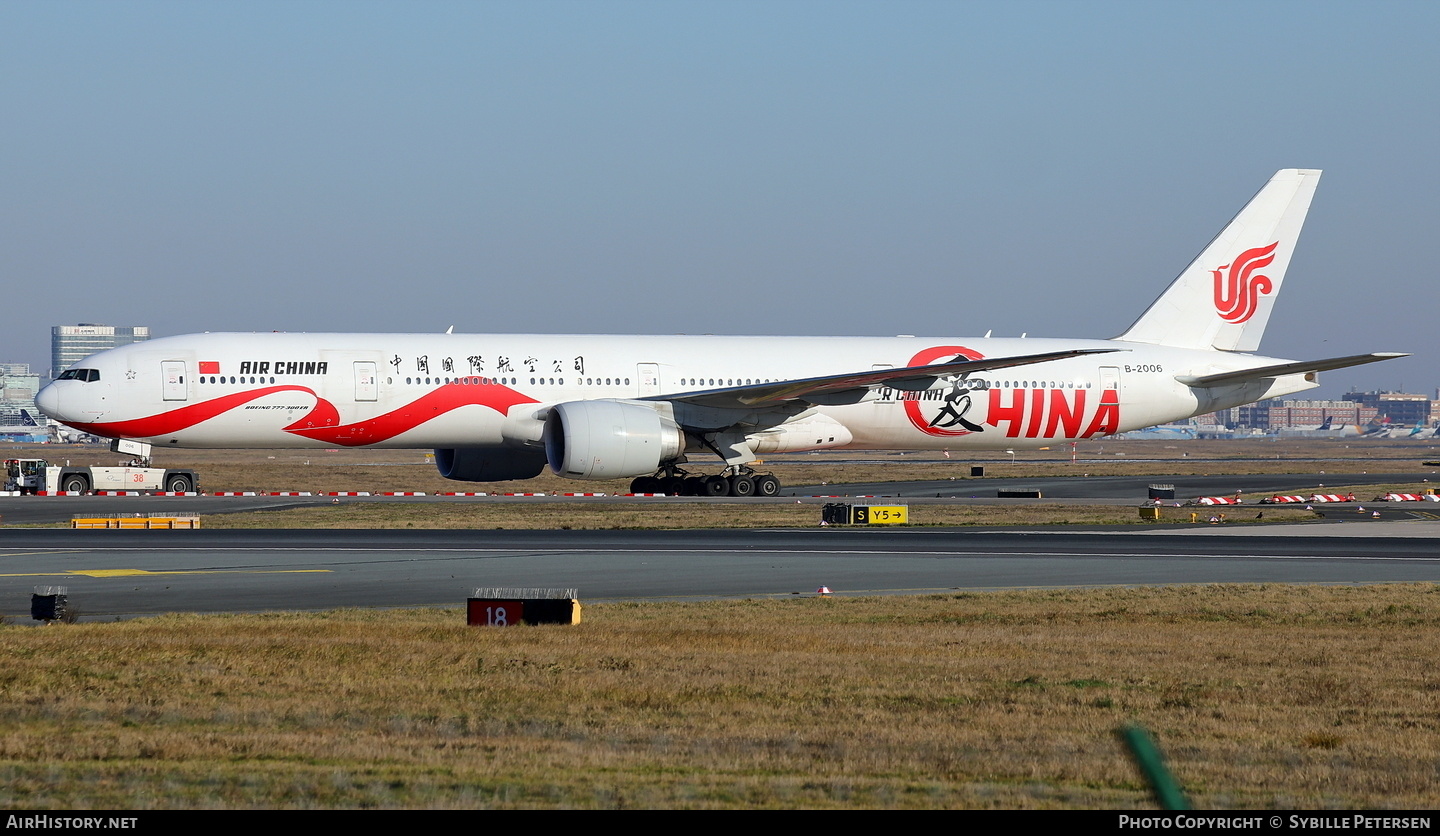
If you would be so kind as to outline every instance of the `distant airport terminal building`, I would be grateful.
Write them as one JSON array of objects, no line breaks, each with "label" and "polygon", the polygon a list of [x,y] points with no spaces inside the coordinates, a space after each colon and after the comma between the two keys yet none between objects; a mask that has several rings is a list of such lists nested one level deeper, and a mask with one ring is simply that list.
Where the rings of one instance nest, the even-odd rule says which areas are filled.
[{"label": "distant airport terminal building", "polygon": [[1235,408],[1232,426],[1264,430],[1303,428],[1315,429],[1327,425],[1337,429],[1343,426],[1362,428],[1383,425],[1399,427],[1431,427],[1440,417],[1435,411],[1440,402],[1423,395],[1389,392],[1351,392],[1336,400],[1269,400]]},{"label": "distant airport terminal building", "polygon": [[49,375],[52,380],[70,366],[82,359],[97,352],[151,339],[149,326],[134,326],[124,327],[82,323],[75,326],[52,326],[52,359]]},{"label": "distant airport terminal building", "polygon": [[1333,427],[1365,425],[1376,419],[1378,412],[1374,407],[1367,408],[1358,403],[1347,400],[1276,400],[1264,401],[1236,408],[1236,426],[1267,430],[1301,427],[1317,428],[1329,421]]},{"label": "distant airport terminal building", "polygon": [[24,363],[0,363],[0,424],[18,424],[21,409],[26,410],[33,416],[39,416],[35,404],[35,395],[41,385],[39,375],[31,373],[30,366]]},{"label": "distant airport terminal building", "polygon": [[1390,392],[1351,392],[1342,397],[1365,408],[1373,408],[1391,423],[1403,426],[1423,427],[1432,425],[1436,418],[1434,411],[1435,402],[1425,395]]}]

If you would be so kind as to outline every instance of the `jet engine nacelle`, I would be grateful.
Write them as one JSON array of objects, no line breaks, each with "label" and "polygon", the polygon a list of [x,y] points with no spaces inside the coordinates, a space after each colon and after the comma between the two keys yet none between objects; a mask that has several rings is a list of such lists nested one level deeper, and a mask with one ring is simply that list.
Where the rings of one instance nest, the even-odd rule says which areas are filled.
[{"label": "jet engine nacelle", "polygon": [[511,447],[486,447],[480,448],[434,449],[436,467],[442,476],[451,480],[482,482],[528,479],[538,476],[544,469],[546,461],[543,451],[535,448]]},{"label": "jet engine nacelle", "polygon": [[611,400],[586,400],[559,404],[551,408],[544,427],[545,452],[550,467],[557,475],[582,479],[611,479],[647,475],[658,469],[662,463],[673,461],[684,452],[686,436],[680,427],[647,405]]}]

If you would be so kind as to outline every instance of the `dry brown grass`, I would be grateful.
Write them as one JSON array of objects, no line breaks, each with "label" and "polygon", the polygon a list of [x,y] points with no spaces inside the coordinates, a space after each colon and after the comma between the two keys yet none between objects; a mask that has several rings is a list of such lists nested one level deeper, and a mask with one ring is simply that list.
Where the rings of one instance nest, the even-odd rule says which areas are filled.
[{"label": "dry brown grass", "polygon": [[1362,587],[1235,586],[957,594],[928,597],[596,605],[578,627],[471,629],[456,611],[356,612],[215,617],[177,616],[120,623],[0,629],[4,731],[0,735],[0,805],[10,809],[214,807],[1139,807],[1149,800],[1113,736],[1119,725],[1134,720],[1153,730],[1196,806],[1216,808],[1432,808],[1440,802],[1432,761],[1440,725],[1440,680],[1431,663],[1440,633],[1440,593],[1431,585]]},{"label": "dry brown grass", "polygon": [[[594,503],[575,501],[553,503],[521,500],[467,504],[343,502],[333,505],[264,512],[204,515],[201,523],[206,529],[284,528],[367,529],[387,528],[448,529],[643,529],[812,527],[819,524],[821,510],[818,504],[776,504],[684,503],[676,504]],[[959,526],[1074,525],[1154,524],[1141,520],[1136,507],[1127,505],[1065,505],[1045,503],[1019,503],[1004,505],[909,505],[910,525]],[[1265,523],[1317,519],[1317,514],[1299,507],[1222,508],[1230,522],[1251,522],[1263,510]],[[1162,522],[1206,522],[1215,509],[1161,507]]]}]

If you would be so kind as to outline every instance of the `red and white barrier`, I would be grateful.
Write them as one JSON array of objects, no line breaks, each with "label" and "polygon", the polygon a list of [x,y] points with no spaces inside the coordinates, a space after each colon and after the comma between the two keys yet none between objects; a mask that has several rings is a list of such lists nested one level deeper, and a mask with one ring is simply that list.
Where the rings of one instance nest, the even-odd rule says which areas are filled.
[{"label": "red and white barrier", "polygon": [[1268,502],[1273,504],[1292,503],[1304,503],[1309,501],[1305,496],[1295,495],[1276,495],[1269,498]]},{"label": "red and white barrier", "polygon": [[608,495],[604,493],[578,493],[573,492],[569,493],[562,493],[557,495],[569,497],[604,497]]},{"label": "red and white barrier", "polygon": [[1197,504],[1210,506],[1223,505],[1236,505],[1243,504],[1240,499],[1232,497],[1220,497],[1202,497],[1195,500]]},{"label": "red and white barrier", "polygon": [[1315,494],[1311,496],[1310,502],[1330,503],[1357,502],[1353,493],[1345,496],[1334,494]]},{"label": "red and white barrier", "polygon": [[213,496],[257,496],[258,494],[253,491],[217,491],[210,494]]},{"label": "red and white barrier", "polygon": [[312,492],[283,491],[279,492],[270,492],[266,495],[273,496],[312,496]]},{"label": "red and white barrier", "polygon": [[442,492],[436,494],[439,496],[451,496],[474,497],[482,497],[489,496],[489,494],[485,492]]},{"label": "red and white barrier", "polygon": [[369,492],[361,491],[363,492],[328,492],[323,495],[334,497],[343,496],[369,496],[373,495]]},{"label": "red and white barrier", "polygon": [[389,491],[382,494],[386,496],[425,496],[428,495],[424,492],[398,491]]},{"label": "red and white barrier", "polygon": [[199,496],[203,494],[193,491],[177,492],[157,491],[151,493],[152,496]]},{"label": "red and white barrier", "polygon": [[93,495],[100,496],[142,496],[147,494],[141,491],[122,491],[96,490]]}]

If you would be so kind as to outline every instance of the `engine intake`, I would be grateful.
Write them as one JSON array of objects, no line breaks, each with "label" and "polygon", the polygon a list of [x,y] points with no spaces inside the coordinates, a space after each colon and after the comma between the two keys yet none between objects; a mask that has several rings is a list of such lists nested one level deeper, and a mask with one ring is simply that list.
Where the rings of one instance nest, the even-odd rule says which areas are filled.
[{"label": "engine intake", "polygon": [[611,400],[591,400],[563,403],[551,408],[544,427],[545,452],[551,470],[564,477],[595,480],[621,478],[650,474],[662,464],[677,459],[685,449],[685,434],[676,423],[663,417],[647,405]]}]

